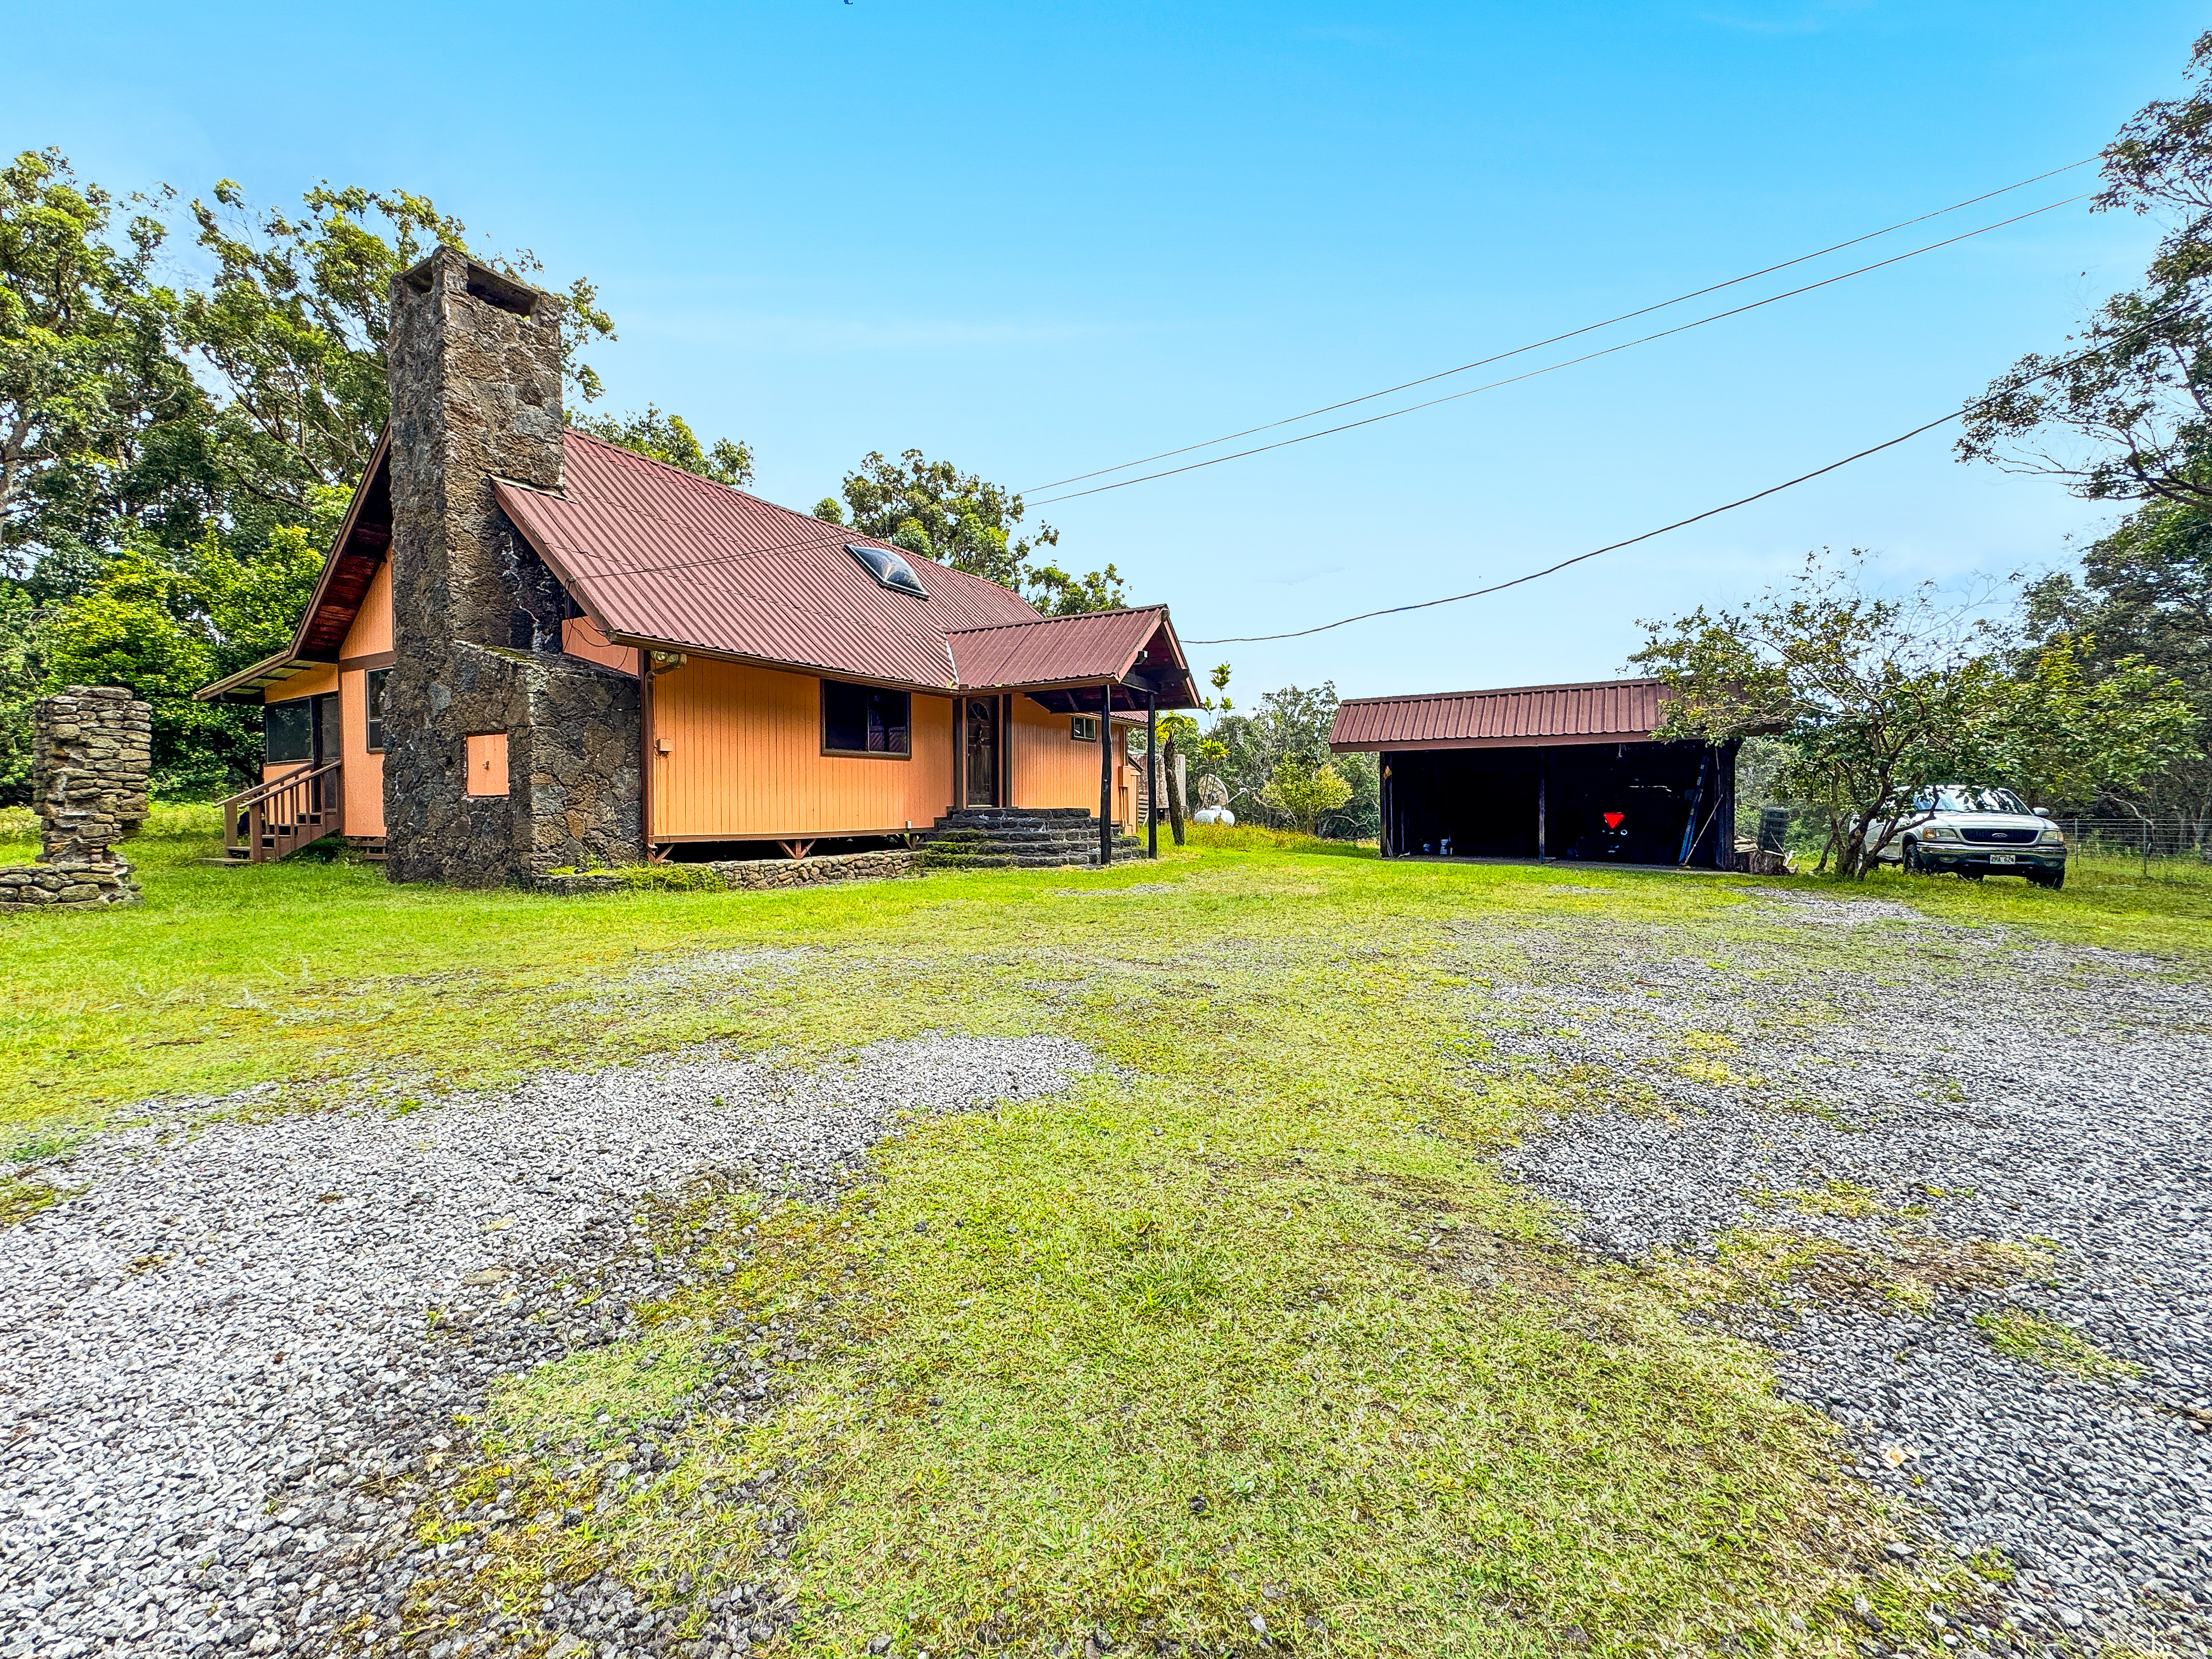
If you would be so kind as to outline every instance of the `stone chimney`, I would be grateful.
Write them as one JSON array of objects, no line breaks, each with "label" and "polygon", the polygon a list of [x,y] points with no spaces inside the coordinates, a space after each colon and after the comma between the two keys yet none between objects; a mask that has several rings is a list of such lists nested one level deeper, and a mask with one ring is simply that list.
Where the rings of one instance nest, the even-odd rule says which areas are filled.
[{"label": "stone chimney", "polygon": [[556,493],[562,488],[562,301],[444,247],[394,281],[386,349],[391,400],[392,558],[395,663],[386,687],[384,781],[387,874],[393,879],[485,884],[529,880],[552,867],[633,861],[641,856],[636,683],[561,651],[561,620],[578,607],[495,503],[494,479]]}]

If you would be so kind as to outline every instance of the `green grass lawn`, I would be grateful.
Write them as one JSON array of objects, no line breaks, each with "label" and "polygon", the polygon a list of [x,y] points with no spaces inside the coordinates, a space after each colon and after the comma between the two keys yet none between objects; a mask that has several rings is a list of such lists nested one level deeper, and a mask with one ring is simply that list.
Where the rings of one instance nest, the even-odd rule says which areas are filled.
[{"label": "green grass lawn", "polygon": [[[46,1153],[155,1096],[210,1095],[273,1080],[257,1112],[360,1098],[369,1079],[396,1107],[552,1067],[584,1068],[702,1042],[811,1064],[860,1042],[940,1031],[1075,1036],[1112,1065],[1060,1099],[918,1122],[830,1206],[718,1202],[665,1218],[671,1249],[733,1270],[668,1295],[638,1338],[509,1384],[483,1431],[481,1480],[516,1494],[479,1592],[526,1609],[544,1582],[614,1566],[679,1604],[727,1582],[787,1577],[801,1609],[787,1652],[1078,1651],[1089,1632],[1146,1650],[1277,1647],[1356,1655],[1850,1651],[1844,1607],[1864,1593],[1899,1615],[1931,1599],[1974,1606],[1972,1571],[1882,1565],[1896,1523],[1850,1478],[1826,1423],[1775,1398],[1761,1351],[1685,1323],[1666,1279],[1579,1259],[1492,1160],[1559,1091],[1485,1060],[1481,986],[1512,962],[1510,940],[1601,890],[1607,917],[1726,941],[1748,885],[1811,884],[1549,867],[1386,863],[1282,837],[1212,834],[1189,849],[1104,872],[982,872],[762,895],[640,891],[590,899],[389,886],[377,866],[305,860],[240,871],[204,867],[205,816],[173,809],[138,843],[149,899],[126,912],[8,920],[0,1132]],[[2028,934],[2163,954],[2189,974],[2212,962],[2212,885],[2084,868],[2063,891],[1882,876],[1859,890]],[[749,1430],[704,1414],[683,1429],[675,1474],[577,1528],[557,1523],[620,1443],[774,1316],[812,1352],[781,1369],[775,1413]],[[699,995],[669,969],[708,952],[779,952],[737,998]],[[787,1504],[804,1521],[787,1562],[769,1556],[769,1514]],[[777,1498],[733,1496],[766,1475]]]}]

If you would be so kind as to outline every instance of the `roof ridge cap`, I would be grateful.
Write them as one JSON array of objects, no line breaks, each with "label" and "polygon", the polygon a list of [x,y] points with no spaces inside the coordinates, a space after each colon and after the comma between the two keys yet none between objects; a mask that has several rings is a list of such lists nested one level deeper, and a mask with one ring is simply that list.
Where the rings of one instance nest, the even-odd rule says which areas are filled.
[{"label": "roof ridge cap", "polygon": [[1007,628],[1030,626],[1040,623],[1062,623],[1111,616],[1133,615],[1166,611],[1166,605],[1160,604],[1152,605],[1116,607],[1103,611],[1079,612],[1059,616],[1037,615],[1026,618],[999,623],[982,624],[945,630],[948,636],[955,634],[989,631]]},{"label": "roof ridge cap", "polygon": [[1430,693],[1405,693],[1340,699],[1341,705],[1438,701],[1453,698],[1492,696],[1612,688],[1626,689],[1646,686],[1665,687],[1662,677],[1647,677],[1490,688]]}]

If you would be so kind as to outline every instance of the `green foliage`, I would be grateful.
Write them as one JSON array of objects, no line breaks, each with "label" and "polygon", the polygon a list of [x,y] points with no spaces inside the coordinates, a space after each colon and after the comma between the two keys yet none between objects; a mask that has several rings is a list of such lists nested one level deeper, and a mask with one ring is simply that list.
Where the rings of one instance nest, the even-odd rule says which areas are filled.
[{"label": "green foliage", "polygon": [[285,647],[318,578],[333,512],[343,514],[346,492],[324,488],[314,493],[320,522],[311,526],[278,526],[252,558],[243,558],[214,530],[179,553],[141,537],[112,558],[88,591],[49,606],[36,626],[40,690],[76,684],[124,686],[152,705],[155,787],[171,794],[220,790],[252,772],[258,759],[258,716],[248,708],[198,702],[192,695],[200,686]]},{"label": "green foliage", "polygon": [[[190,210],[211,275],[176,292],[156,283],[172,191],[124,198],[76,179],[59,152],[23,153],[0,171],[0,799],[19,798],[27,773],[29,702],[40,690],[72,683],[122,684],[155,704],[156,784],[172,790],[219,787],[256,759],[255,714],[191,702],[197,686],[284,647],[312,591],[317,569],[387,415],[384,349],[390,280],[440,245],[464,248],[462,223],[414,193],[317,185],[295,212],[250,210],[237,184],[224,179]],[[617,439],[731,483],[751,461],[741,445],[701,451],[684,424],[650,408]],[[562,347],[573,398],[588,402],[599,386],[581,350],[613,331],[589,282],[568,288]],[[523,250],[485,262],[528,279],[543,269]]]},{"label": "green foliage", "polygon": [[2066,801],[2141,777],[2172,752],[2188,720],[2167,684],[2136,660],[2102,686],[2088,683],[2070,646],[2047,647],[2025,678],[2013,675],[1996,635],[1924,586],[1905,600],[1879,598],[1863,586],[1863,555],[1837,562],[1814,555],[1789,588],[1770,592],[1742,611],[1696,611],[1667,624],[1646,623],[1650,641],[1630,660],[1664,678],[1673,693],[1657,737],[1724,742],[1761,732],[1784,739],[1777,787],[1822,813],[1838,874],[1860,878],[1899,831],[1899,817],[1919,792],[1942,783],[2012,784],[2032,794]]},{"label": "green foliage", "polygon": [[50,558],[68,569],[48,573],[64,587],[118,539],[117,526],[176,517],[191,524],[208,503],[204,471],[194,466],[197,434],[208,413],[208,400],[170,345],[179,301],[153,277],[166,233],[152,198],[119,199],[95,185],[80,184],[59,151],[23,152],[0,170],[0,566],[18,574]]},{"label": "green foliage", "polygon": [[[1364,753],[1331,757],[1328,741],[1340,700],[1332,681],[1310,690],[1291,685],[1264,695],[1250,714],[1234,713],[1226,697],[1221,699],[1222,710],[1200,744],[1196,762],[1218,775],[1231,792],[1231,806],[1241,819],[1257,817],[1272,824],[1297,823],[1294,816],[1269,799],[1267,791],[1287,762],[1309,780],[1322,767],[1331,767],[1350,790],[1342,801],[1319,810],[1314,821],[1301,826],[1332,837],[1358,840],[1375,836],[1379,826],[1379,772],[1376,756]],[[1226,665],[1214,674],[1217,690],[1226,687]]]},{"label": "green foliage", "polygon": [[[854,529],[952,568],[984,577],[1024,597],[1047,615],[1068,615],[1119,607],[1126,601],[1122,581],[1112,564],[1078,578],[1051,564],[1031,564],[1032,554],[1059,543],[1057,529],[1041,524],[1032,537],[1018,533],[1024,510],[1021,496],[946,463],[929,461],[920,450],[909,449],[896,463],[872,451],[843,479],[842,492]],[[827,497],[816,509],[816,516],[841,524],[844,513]]]},{"label": "green foliage", "polygon": [[1987,776],[2010,784],[2036,805],[2081,807],[2112,792],[2125,792],[2191,751],[2199,721],[2179,681],[2136,654],[2120,658],[2094,678],[2084,659],[2094,654],[2094,640],[2061,636],[2033,654],[2021,677],[2008,684],[1992,726]]},{"label": "green foliage", "polygon": [[[182,296],[178,341],[210,369],[227,394],[215,416],[211,434],[225,479],[243,500],[234,510],[264,509],[289,522],[306,510],[314,485],[351,486],[360,477],[389,410],[384,356],[391,281],[441,244],[467,252],[463,224],[419,194],[319,185],[304,193],[301,212],[250,210],[237,183],[226,179],[191,206],[201,246],[217,264],[212,283]],[[572,396],[586,402],[599,396],[599,379],[580,355],[592,339],[613,337],[611,322],[597,305],[594,288],[580,279],[571,285],[562,317],[564,363]],[[505,256],[478,256],[495,267],[529,280],[543,275],[538,261],[526,250]]]},{"label": "green foliage", "polygon": [[1260,792],[1260,799],[1274,811],[1288,818],[1300,833],[1311,835],[1319,818],[1343,806],[1352,798],[1352,787],[1333,765],[1327,763],[1310,769],[1299,759],[1285,754]]},{"label": "green foliage", "polygon": [[2196,85],[2179,100],[2155,100],[2132,118],[2105,154],[2097,209],[2162,216],[2169,223],[2139,289],[2110,298],[2076,333],[2064,354],[2027,356],[1991,384],[1985,399],[1967,407],[1957,452],[1962,459],[1991,460],[2009,469],[2062,477],[2076,493],[2091,500],[2158,500],[2212,507],[2212,314],[2205,302],[2212,289],[2212,32],[2197,39],[2189,64]]},{"label": "green foliage", "polygon": [[2039,645],[2069,638],[2093,677],[2108,677],[2124,659],[2142,659],[2177,679],[2195,714],[2195,731],[2187,750],[2147,776],[2126,799],[2154,817],[2172,815],[2194,826],[2199,842],[2212,827],[2212,516],[2168,503],[2154,501],[2086,549],[2079,577],[2057,572],[2030,585],[2024,594],[2028,637]]},{"label": "green foliage", "polygon": [[38,612],[27,590],[18,583],[0,578],[0,805],[16,805],[27,799],[31,772],[31,705],[40,690],[42,675],[37,640]]},{"label": "green foliage", "polygon": [[680,416],[665,415],[656,405],[649,404],[643,414],[574,417],[570,425],[606,441],[733,488],[750,486],[755,477],[755,456],[749,443],[717,439],[710,448],[703,447],[688,423]]}]

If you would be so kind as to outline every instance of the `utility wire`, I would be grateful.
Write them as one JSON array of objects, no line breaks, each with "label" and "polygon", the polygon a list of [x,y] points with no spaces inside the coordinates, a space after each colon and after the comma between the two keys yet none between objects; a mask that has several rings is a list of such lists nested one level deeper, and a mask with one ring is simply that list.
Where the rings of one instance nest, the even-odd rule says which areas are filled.
[{"label": "utility wire", "polygon": [[1152,473],[1044,499],[1035,505],[1048,505],[1201,469],[1366,426],[1540,376],[1703,326],[1906,260],[2088,198],[2089,191],[1845,272],[1664,330],[1502,380],[1295,437]]},{"label": "utility wire", "polygon": [[[1675,334],[1691,330],[1856,276],[2056,210],[2086,198],[2079,195],[1822,280],[1667,330],[1451,395],[1428,400],[1370,417],[1309,434],[1282,441],[1097,488],[1091,490],[1070,492],[1068,495],[1049,498],[1038,505],[1073,499],[1173,475],[1310,441],[1395,417],[1437,404],[1462,398],[1588,362]],[[2084,165],[2094,157],[2019,182],[2018,183],[1814,252],[1469,364],[1300,416],[1247,430],[1247,433],[1230,434],[1227,437],[1209,441],[1206,444],[1188,446],[1184,449],[1163,453],[1149,459],[1163,459],[1389,394],[1390,392],[1400,391],[1542,348],[1543,345],[1560,342],[1784,269],[2011,191]],[[875,539],[860,536],[848,526],[823,523],[819,532],[808,534],[805,538],[696,558],[631,566],[604,567],[591,573],[595,578],[661,574],[714,566],[738,565],[781,551],[837,544],[846,539]],[[1079,482],[1081,478],[1101,476],[1097,472],[1078,476],[1061,482]],[[1124,468],[1103,468],[1103,472],[1124,470]],[[1125,463],[1125,466],[1142,465],[1142,462]],[[1291,635],[1258,637],[1290,637]],[[1194,641],[1194,643],[1210,643],[1206,641]]]},{"label": "utility wire", "polygon": [[[1545,568],[1492,585],[1451,596],[1360,613],[1310,628],[1261,635],[1186,641],[1186,644],[1207,646],[1261,642],[1308,636],[1378,617],[1427,609],[1495,593],[1538,580],[1606,553],[1644,542],[1768,497],[1905,442],[1997,400],[1992,397],[1976,399],[1887,441],[1753,494],[1620,541],[1577,555]],[[2057,374],[2090,356],[2109,351],[2129,334],[2145,331],[2185,309],[2179,307],[2151,318],[2109,341],[2053,364],[2019,384],[2025,385]]]},{"label": "utility wire", "polygon": [[1378,391],[1203,441],[1033,487],[1033,490],[1053,489],[1135,467],[1332,412],[1502,361],[1666,308],[1807,262],[2001,196],[2088,164],[2099,158],[2091,156],[2006,186],[1778,264],[1498,354]]}]

